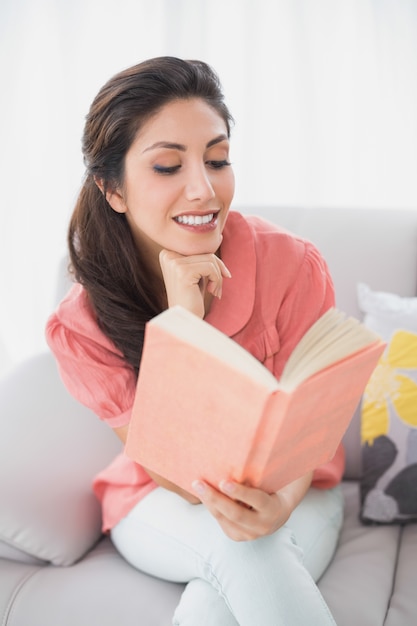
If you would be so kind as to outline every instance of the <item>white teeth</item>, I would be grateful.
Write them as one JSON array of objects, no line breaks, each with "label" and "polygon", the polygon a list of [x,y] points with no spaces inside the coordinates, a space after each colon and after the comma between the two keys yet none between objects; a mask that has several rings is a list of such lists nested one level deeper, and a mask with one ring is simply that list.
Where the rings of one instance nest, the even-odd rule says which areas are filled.
[{"label": "white teeth", "polygon": [[198,215],[184,215],[176,217],[175,220],[180,223],[193,226],[194,225],[201,225],[210,223],[214,217],[213,213],[204,216]]}]

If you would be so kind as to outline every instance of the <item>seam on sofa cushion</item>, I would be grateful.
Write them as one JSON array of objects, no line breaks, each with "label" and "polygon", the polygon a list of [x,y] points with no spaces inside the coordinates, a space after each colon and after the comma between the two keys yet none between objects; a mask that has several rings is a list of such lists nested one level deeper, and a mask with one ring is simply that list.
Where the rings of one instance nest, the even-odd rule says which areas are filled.
[{"label": "seam on sofa cushion", "polygon": [[404,529],[404,525],[400,525],[399,532],[397,538],[397,543],[396,556],[393,571],[392,583],[386,609],[386,613],[384,619],[384,624],[386,623],[388,616],[391,604],[392,599],[395,591],[398,566],[399,560],[400,550]]},{"label": "seam on sofa cushion", "polygon": [[43,568],[41,567],[27,573],[21,580],[12,593],[8,603],[5,610],[1,624],[1,626],[12,626],[12,620],[13,613],[16,607],[18,597],[21,592],[23,588],[31,578],[38,574]]}]

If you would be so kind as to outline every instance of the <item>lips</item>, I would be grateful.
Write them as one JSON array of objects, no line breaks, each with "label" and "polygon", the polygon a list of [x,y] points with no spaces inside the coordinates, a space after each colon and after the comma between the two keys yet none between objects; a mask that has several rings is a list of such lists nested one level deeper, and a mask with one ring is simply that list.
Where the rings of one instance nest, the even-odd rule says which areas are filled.
[{"label": "lips", "polygon": [[180,215],[174,218],[175,221],[181,224],[192,226],[198,226],[210,224],[215,217],[215,213],[211,213],[204,215],[199,214],[193,215]]}]

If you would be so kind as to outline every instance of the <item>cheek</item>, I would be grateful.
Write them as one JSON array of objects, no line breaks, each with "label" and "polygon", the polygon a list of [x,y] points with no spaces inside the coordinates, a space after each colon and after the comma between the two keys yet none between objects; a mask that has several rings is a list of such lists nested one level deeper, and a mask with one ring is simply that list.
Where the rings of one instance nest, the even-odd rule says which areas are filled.
[{"label": "cheek", "polygon": [[144,197],[146,200],[146,206],[152,208],[154,214],[162,216],[165,212],[169,211],[172,206],[181,194],[181,184],[180,186],[173,176],[172,179],[164,179],[161,183],[157,180],[147,187]]},{"label": "cheek", "polygon": [[169,211],[170,207],[175,199],[175,191],[168,185],[158,185],[157,182],[152,184],[135,189],[133,193],[129,197],[128,202],[128,206],[131,213],[138,221],[153,222],[163,218],[165,214]]}]

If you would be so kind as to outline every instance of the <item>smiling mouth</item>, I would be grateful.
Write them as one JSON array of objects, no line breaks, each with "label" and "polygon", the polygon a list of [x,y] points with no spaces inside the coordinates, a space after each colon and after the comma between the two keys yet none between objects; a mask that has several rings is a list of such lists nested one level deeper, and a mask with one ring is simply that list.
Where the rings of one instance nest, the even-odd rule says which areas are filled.
[{"label": "smiling mouth", "polygon": [[175,221],[181,224],[192,226],[206,225],[212,222],[215,216],[214,212],[204,215],[181,215],[173,218]]}]

